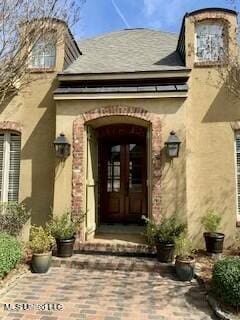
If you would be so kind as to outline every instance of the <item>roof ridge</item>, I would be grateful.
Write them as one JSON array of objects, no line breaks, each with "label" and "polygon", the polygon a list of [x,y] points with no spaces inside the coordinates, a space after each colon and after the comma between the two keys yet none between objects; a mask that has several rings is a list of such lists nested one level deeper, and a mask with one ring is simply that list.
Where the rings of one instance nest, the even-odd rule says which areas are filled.
[{"label": "roof ridge", "polygon": [[137,27],[135,28],[128,28],[117,30],[112,31],[103,33],[95,36],[81,39],[78,39],[77,42],[81,42],[85,41],[101,39],[102,38],[110,35],[122,33],[128,31],[150,31],[154,32],[167,34],[170,35],[174,35],[178,36],[179,34],[178,32],[174,32],[164,31],[156,29],[150,28],[141,27]]}]

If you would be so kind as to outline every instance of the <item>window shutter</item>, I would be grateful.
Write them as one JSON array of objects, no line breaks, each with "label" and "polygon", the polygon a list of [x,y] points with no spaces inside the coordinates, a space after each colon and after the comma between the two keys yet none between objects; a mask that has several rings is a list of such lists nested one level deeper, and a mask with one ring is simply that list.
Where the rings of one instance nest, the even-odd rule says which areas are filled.
[{"label": "window shutter", "polygon": [[20,135],[12,133],[11,132],[10,139],[10,156],[9,167],[8,188],[8,201],[18,201],[19,185],[20,164],[21,148],[21,139]]},{"label": "window shutter", "polygon": [[2,193],[3,177],[3,168],[4,152],[4,134],[0,134],[0,200],[2,197]]},{"label": "window shutter", "polygon": [[237,214],[240,215],[240,133],[237,133],[236,136],[236,169],[237,187]]}]

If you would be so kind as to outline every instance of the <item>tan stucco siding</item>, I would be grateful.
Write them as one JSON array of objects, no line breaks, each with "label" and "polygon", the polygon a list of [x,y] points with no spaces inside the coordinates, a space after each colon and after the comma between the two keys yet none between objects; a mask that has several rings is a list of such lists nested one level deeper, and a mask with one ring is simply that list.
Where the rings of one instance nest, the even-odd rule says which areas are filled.
[{"label": "tan stucco siding", "polygon": [[196,238],[196,243],[202,236],[201,217],[210,210],[215,210],[222,214],[222,223],[221,228],[226,234],[228,245],[234,239],[236,228],[236,191],[235,168],[234,143],[234,133],[229,122],[240,118],[240,104],[238,100],[231,97],[229,92],[222,87],[216,87],[215,85],[218,74],[215,70],[198,69],[194,69],[191,76],[189,97],[186,110],[187,122],[187,146],[186,150],[187,176],[187,205],[189,229],[191,234]]},{"label": "tan stucco siding", "polygon": [[52,211],[53,207],[55,168],[56,157],[53,145],[56,135],[56,111],[55,102],[53,99],[53,93],[58,84],[57,77],[57,73],[63,71],[64,65],[65,43],[65,37],[69,37],[69,32],[65,23],[56,21],[51,26],[56,32],[56,61],[54,70],[43,71],[39,70],[29,70],[29,74],[26,75],[26,79],[19,94],[10,101],[6,101],[0,108],[0,121],[15,121],[20,123],[22,127],[21,138],[21,157],[20,172],[19,201],[25,203],[27,208],[31,210],[32,214],[32,224],[44,224],[48,218]]},{"label": "tan stucco siding", "polygon": [[51,210],[53,203],[54,168],[55,156],[52,143],[55,137],[55,104],[52,98],[52,90],[51,83],[55,77],[55,74],[44,75],[43,80],[34,80],[23,93],[14,98],[6,105],[2,105],[0,111],[0,121],[15,121],[20,123],[22,127],[21,140],[21,157],[20,174],[19,197],[19,201],[25,203],[27,207],[32,210],[32,223],[44,223]]},{"label": "tan stucco siding", "polygon": [[195,47],[196,43],[195,26],[198,22],[218,21],[224,24],[226,37],[225,46],[227,46],[225,51],[231,56],[235,56],[236,50],[236,30],[237,26],[236,15],[222,11],[207,11],[185,18],[186,35],[185,39],[186,51],[186,66],[192,68],[189,84],[189,94],[186,105],[186,123],[187,129],[186,134],[187,144],[186,148],[187,196],[187,207],[189,231],[197,244],[203,243],[202,232],[204,231],[201,225],[201,217],[206,214],[209,210],[215,210],[222,214],[222,220],[221,229],[226,235],[226,245],[231,244],[234,239],[236,231],[236,221],[237,217],[236,208],[236,190],[235,167],[234,142],[234,133],[231,127],[231,122],[240,119],[240,104],[237,98],[232,97],[229,91],[225,88],[219,72],[219,66],[209,63],[207,65],[197,66],[195,59]]}]

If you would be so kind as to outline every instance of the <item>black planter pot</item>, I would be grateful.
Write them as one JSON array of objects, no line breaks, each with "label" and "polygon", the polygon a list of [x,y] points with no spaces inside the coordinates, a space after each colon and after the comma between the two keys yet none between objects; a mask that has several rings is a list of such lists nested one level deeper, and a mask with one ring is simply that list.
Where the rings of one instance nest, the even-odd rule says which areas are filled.
[{"label": "black planter pot", "polygon": [[75,241],[75,238],[70,238],[72,239],[63,240],[65,239],[56,239],[57,249],[57,256],[60,257],[71,257],[73,254],[73,249]]},{"label": "black planter pot", "polygon": [[223,247],[224,239],[225,235],[222,233],[217,233],[205,232],[204,235],[206,247],[207,252],[209,253],[213,253],[218,254],[223,252]]},{"label": "black planter pot", "polygon": [[174,253],[175,245],[170,243],[157,243],[156,246],[157,253],[157,257],[158,261],[166,263],[170,263],[172,262],[174,257]]}]

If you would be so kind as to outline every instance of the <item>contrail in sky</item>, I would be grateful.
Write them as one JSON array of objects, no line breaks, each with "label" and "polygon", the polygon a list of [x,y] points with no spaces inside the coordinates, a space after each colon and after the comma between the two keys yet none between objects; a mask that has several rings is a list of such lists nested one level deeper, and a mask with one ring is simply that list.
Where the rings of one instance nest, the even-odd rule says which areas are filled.
[{"label": "contrail in sky", "polygon": [[114,8],[115,8],[115,9],[117,13],[120,17],[128,29],[129,27],[130,29],[130,26],[128,22],[123,14],[117,5],[115,1],[116,0],[111,0]]}]

